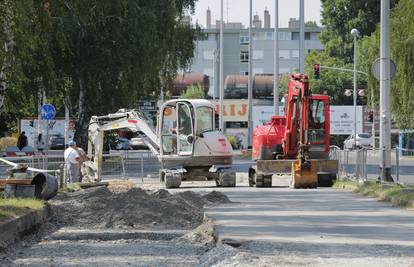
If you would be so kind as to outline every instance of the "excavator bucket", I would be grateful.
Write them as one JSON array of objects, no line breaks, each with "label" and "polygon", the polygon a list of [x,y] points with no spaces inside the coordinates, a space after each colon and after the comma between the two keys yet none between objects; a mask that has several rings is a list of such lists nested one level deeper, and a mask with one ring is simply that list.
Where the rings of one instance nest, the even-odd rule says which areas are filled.
[{"label": "excavator bucket", "polygon": [[318,184],[318,165],[316,161],[312,161],[307,163],[306,165],[301,163],[301,160],[295,160],[292,164],[292,174],[291,187],[296,188],[317,188]]}]

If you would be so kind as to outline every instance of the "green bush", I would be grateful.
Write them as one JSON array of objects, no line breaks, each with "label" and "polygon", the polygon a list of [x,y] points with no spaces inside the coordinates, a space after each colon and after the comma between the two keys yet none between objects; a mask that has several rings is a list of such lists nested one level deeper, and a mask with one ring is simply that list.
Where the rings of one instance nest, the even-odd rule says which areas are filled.
[{"label": "green bush", "polygon": [[199,85],[194,85],[187,87],[187,89],[181,94],[181,98],[188,99],[204,99],[205,97],[205,92],[203,88]]}]

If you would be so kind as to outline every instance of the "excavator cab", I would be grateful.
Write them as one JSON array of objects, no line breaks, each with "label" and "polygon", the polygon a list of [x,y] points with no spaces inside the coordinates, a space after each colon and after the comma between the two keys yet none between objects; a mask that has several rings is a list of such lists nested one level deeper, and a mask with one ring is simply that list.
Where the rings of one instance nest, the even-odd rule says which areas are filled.
[{"label": "excavator cab", "polygon": [[195,122],[194,118],[193,107],[189,103],[177,101],[164,106],[161,118],[161,138],[162,148],[161,155],[178,155],[185,156],[192,155],[194,150],[194,137],[195,131],[194,126]]}]

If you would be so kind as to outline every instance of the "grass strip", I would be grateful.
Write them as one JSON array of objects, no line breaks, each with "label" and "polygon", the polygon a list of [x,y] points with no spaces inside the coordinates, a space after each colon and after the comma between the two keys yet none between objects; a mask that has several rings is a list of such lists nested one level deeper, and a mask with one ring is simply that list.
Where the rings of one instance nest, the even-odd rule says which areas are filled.
[{"label": "grass strip", "polygon": [[8,199],[4,198],[0,198],[0,221],[5,220],[10,218],[14,218],[31,211],[37,210],[41,210],[42,209],[44,205],[43,201],[37,199],[13,198]]},{"label": "grass strip", "polygon": [[396,184],[395,185],[381,184],[374,181],[370,181],[362,183],[354,180],[339,180],[334,184],[334,188],[344,189],[367,196],[380,199],[381,201],[390,202],[393,206],[410,209],[414,209],[414,186],[404,186]]}]

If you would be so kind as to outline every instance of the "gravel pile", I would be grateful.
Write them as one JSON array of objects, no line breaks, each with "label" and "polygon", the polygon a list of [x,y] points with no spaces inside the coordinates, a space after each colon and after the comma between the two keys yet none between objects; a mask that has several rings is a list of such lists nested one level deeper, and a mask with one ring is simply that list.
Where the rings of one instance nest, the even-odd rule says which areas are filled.
[{"label": "gravel pile", "polygon": [[51,201],[51,222],[56,225],[61,226],[91,227],[100,228],[124,228],[147,229],[193,229],[202,223],[203,219],[203,207],[208,206],[232,202],[223,194],[215,191],[203,196],[191,191],[186,191],[174,194],[170,194],[167,190],[162,189],[154,192],[148,191],[138,188],[132,188],[126,191],[112,191],[106,187],[98,187],[78,191],[71,193],[60,194]]}]

